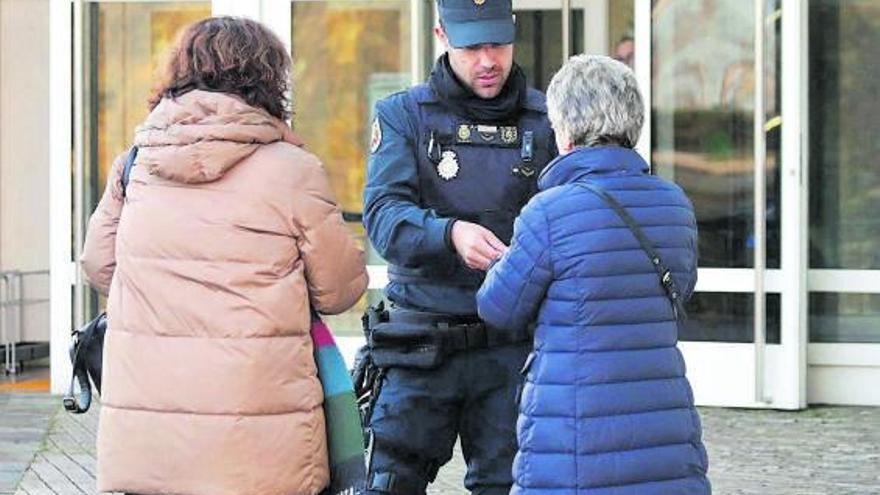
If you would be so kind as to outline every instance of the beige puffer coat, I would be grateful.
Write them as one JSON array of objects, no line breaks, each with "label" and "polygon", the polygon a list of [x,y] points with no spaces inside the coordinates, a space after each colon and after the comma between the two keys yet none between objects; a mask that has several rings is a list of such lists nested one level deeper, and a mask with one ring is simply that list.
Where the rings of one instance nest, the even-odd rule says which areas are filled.
[{"label": "beige puffer coat", "polygon": [[226,94],[194,91],[173,100],[164,99],[137,131],[135,142],[140,151],[123,200],[120,182],[124,156],[117,159],[101,202],[90,220],[82,263],[87,280],[100,291],[109,292],[103,392],[98,437],[98,490],[156,495],[286,495],[318,493],[329,481],[321,386],[317,378],[310,335],[310,304],[323,313],[339,313],[353,306],[367,286],[363,253],[347,231],[319,160],[296,145],[295,137],[283,122]]}]

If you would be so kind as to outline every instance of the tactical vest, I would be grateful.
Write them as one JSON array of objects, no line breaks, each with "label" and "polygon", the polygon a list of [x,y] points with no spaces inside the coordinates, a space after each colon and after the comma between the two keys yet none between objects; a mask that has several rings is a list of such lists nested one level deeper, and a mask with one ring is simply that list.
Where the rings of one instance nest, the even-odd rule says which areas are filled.
[{"label": "tactical vest", "polygon": [[[438,99],[428,85],[420,85],[409,89],[407,101],[411,114],[416,116],[417,134],[414,144],[418,163],[420,206],[434,211],[440,216],[477,223],[492,231],[503,242],[509,245],[513,232],[513,224],[520,211],[537,191],[537,178],[541,171],[556,155],[556,146],[547,116],[543,94],[529,89],[524,107],[518,119],[510,122],[489,124],[470,120],[452,113]],[[468,268],[460,260],[451,267],[440,263],[415,269],[393,266],[388,267],[390,280],[404,284],[423,283],[478,287],[485,274]]]}]

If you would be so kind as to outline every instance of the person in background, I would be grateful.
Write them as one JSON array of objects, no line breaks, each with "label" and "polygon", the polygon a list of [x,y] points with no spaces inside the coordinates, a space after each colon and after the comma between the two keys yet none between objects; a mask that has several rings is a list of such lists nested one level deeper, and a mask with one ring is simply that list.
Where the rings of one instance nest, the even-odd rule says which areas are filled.
[{"label": "person in background", "polygon": [[625,64],[630,68],[634,67],[635,46],[633,37],[625,36],[616,44],[613,58]]},{"label": "person in background", "polygon": [[712,491],[707,477],[707,454],[701,439],[701,425],[677,342],[684,302],[692,295],[697,273],[697,228],[691,203],[679,187],[649,173],[649,166],[634,149],[644,120],[644,108],[635,77],[628,67],[605,56],[577,56],[566,62],[548,87],[548,110],[561,156],[545,168],[538,181],[540,191],[518,217],[511,247],[491,269],[477,296],[480,317],[495,329],[519,328],[536,321],[535,347],[523,370],[526,376],[519,409],[518,432],[519,450],[514,463],[514,494],[581,493],[631,495],[648,494],[705,495]]},{"label": "person in background", "polygon": [[268,495],[319,494],[328,483],[328,456],[322,400],[310,335],[310,309],[335,315],[352,307],[368,286],[363,253],[347,230],[319,159],[306,151],[287,125],[290,60],[285,46],[264,25],[243,18],[215,17],[193,24],[183,33],[150,102],[151,113],[135,132],[136,161],[126,185],[121,178],[127,153],[115,160],[102,198],[89,223],[82,262],[85,278],[107,298],[108,327],[104,350],[104,385],[97,443],[97,487],[99,492],[195,495]]}]

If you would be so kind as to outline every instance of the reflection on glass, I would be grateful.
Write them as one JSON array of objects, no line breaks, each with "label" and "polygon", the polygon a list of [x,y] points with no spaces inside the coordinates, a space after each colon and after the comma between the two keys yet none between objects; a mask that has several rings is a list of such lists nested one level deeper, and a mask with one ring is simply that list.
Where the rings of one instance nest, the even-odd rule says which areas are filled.
[{"label": "reflection on glass", "polygon": [[[737,343],[754,343],[754,293],[709,293],[701,292],[695,294],[686,306],[688,318],[679,335],[680,341],[703,341]],[[781,298],[779,294],[766,294],[766,343],[771,344],[780,344],[781,314]]]},{"label": "reflection on glass", "polygon": [[[608,0],[608,17],[607,24],[608,32],[609,50],[608,54],[626,63],[633,68],[635,51],[634,36],[634,2],[631,0]],[[588,8],[592,3],[587,3]],[[588,9],[587,15],[591,15]]]},{"label": "reflection on glass", "polygon": [[810,27],[809,47],[810,87],[810,265],[815,268],[880,269],[880,159],[880,121],[877,117],[880,113],[880,66],[877,62],[880,57],[880,3],[875,0],[814,0],[809,3]]},{"label": "reflection on glass", "polygon": [[[562,38],[560,34],[562,18],[560,10],[540,10],[516,11],[515,58],[526,74],[528,86],[544,91],[555,73],[562,66]],[[571,23],[572,53],[582,53],[584,44],[584,13],[582,9],[572,10]]]},{"label": "reflection on glass", "polygon": [[635,57],[635,40],[631,37],[627,36],[620,39],[615,45],[611,53],[611,55],[614,59],[622,62],[632,69],[634,69]]},{"label": "reflection on glass", "polygon": [[[515,10],[516,20],[515,57],[526,73],[528,85],[544,92],[555,72],[562,66],[561,12],[559,8],[538,10]],[[619,47],[622,53],[631,55],[635,52],[632,40],[634,14],[632,0],[608,0],[606,9],[597,9],[598,4],[586,1],[583,8],[573,8],[571,18],[571,54],[590,53],[594,52],[614,56]],[[600,46],[585,46],[585,38],[593,33],[585,32],[588,28],[585,24],[585,19],[591,19],[597,15],[605,16],[599,21],[605,23],[604,29],[607,33],[607,46],[602,41]],[[622,41],[628,38],[629,42],[620,47]]]},{"label": "reflection on glass", "polygon": [[345,211],[360,213],[373,109],[376,100],[411,85],[410,54],[410,17],[408,0],[370,0],[354,2],[324,1],[294,2],[292,6],[294,105],[294,129],[305,141],[309,150],[321,158],[328,172],[335,192]]},{"label": "reflection on glass", "polygon": [[[83,218],[79,219],[84,225],[99,200],[104,188],[113,159],[131,145],[135,128],[148,114],[147,100],[161,70],[165,54],[175,41],[179,32],[191,23],[211,16],[211,3],[206,2],[144,2],[90,3],[86,5],[84,24],[84,44],[85,64],[84,93],[86,145],[84,150],[85,164]],[[86,308],[85,315],[89,320],[105,302],[93,291],[89,290],[85,299]]]},{"label": "reflection on glass", "polygon": [[[361,210],[371,125],[375,103],[382,98],[411,85],[411,21],[408,0],[327,1],[293,2],[292,7],[292,43],[294,98],[294,130],[307,142],[307,148],[323,161],[335,193],[349,219],[352,230],[359,239],[364,240],[365,234],[358,217]],[[344,314],[325,319],[336,335],[344,336],[363,336],[360,318],[367,304],[381,300],[381,291],[370,291],[356,306]],[[367,247],[368,264],[380,264],[382,260]]]},{"label": "reflection on glass", "polygon": [[211,16],[211,2],[125,2],[121,3],[88,3],[88,16],[86,24],[85,51],[89,56],[87,64],[85,100],[89,141],[86,151],[87,161],[91,166],[92,175],[87,196],[92,200],[85,205],[89,213],[99,198],[113,159],[128,148],[133,138],[135,126],[141,123],[148,113],[147,100],[156,82],[167,51],[175,43],[178,32],[193,22]]},{"label": "reflection on glass", "polygon": [[810,293],[809,310],[810,341],[818,343],[880,343],[880,294],[868,294]]},{"label": "reflection on glass", "polygon": [[[653,11],[652,161],[657,174],[673,180],[683,187],[694,204],[700,231],[700,265],[706,267],[753,267],[753,189],[754,171],[753,148],[754,72],[753,3],[736,0],[655,0]],[[779,266],[779,120],[767,118],[767,266],[773,268]],[[767,29],[766,81],[768,118],[779,114],[779,62],[778,50],[779,16],[770,8],[774,29]]]}]

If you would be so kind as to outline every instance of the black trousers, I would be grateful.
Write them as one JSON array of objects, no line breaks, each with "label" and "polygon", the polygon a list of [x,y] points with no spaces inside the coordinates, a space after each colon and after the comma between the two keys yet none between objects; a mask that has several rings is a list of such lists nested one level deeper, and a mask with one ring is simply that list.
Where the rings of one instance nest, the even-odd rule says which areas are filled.
[{"label": "black trousers", "polygon": [[512,482],[511,466],[517,449],[515,431],[517,414],[516,397],[521,380],[519,372],[531,348],[531,342],[504,347],[456,353],[437,369],[429,370],[390,368],[387,372],[368,427],[372,440],[369,469],[368,494],[423,495],[428,484],[433,481],[440,467],[451,459],[456,441],[460,436],[463,454],[468,467],[464,485],[473,495],[508,495]]}]

